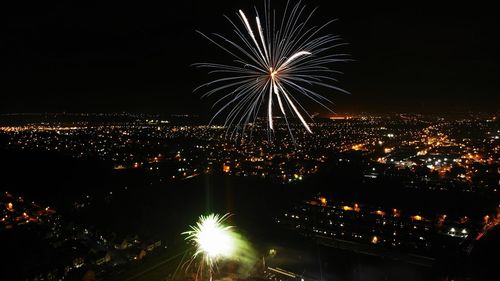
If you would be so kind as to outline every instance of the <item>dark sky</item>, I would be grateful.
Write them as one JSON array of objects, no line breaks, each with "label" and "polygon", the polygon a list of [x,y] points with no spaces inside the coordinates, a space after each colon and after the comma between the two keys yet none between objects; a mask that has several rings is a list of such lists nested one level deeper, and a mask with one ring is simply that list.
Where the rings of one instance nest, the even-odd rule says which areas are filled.
[{"label": "dark sky", "polygon": [[[39,1],[35,4],[19,1],[6,8],[8,28],[2,39],[7,47],[6,62],[3,67],[2,99],[0,112],[71,112],[124,111],[162,113],[207,113],[211,104],[209,100],[202,100],[192,90],[207,79],[204,73],[190,67],[191,62],[216,61],[226,55],[195,33],[196,29],[206,32],[232,33],[230,27],[224,19],[223,14],[233,17],[240,7],[251,14],[253,4],[262,7],[263,0],[245,1],[166,1],[149,2],[142,1],[102,4],[89,1],[65,1],[55,2]],[[340,34],[349,45],[338,51],[349,53],[355,61],[338,66],[344,72],[338,85],[352,93],[351,95],[327,93],[336,103],[334,110],[340,112],[370,111],[375,112],[450,112],[467,110],[484,111],[495,111],[499,109],[500,99],[499,16],[494,6],[473,6],[476,2],[461,6],[442,6],[419,4],[400,6],[365,5],[360,1],[347,1],[305,0],[305,4],[311,7],[320,6],[313,22],[322,23],[330,19],[339,19],[327,29],[331,33]],[[275,8],[283,7],[283,1],[273,1]]]}]

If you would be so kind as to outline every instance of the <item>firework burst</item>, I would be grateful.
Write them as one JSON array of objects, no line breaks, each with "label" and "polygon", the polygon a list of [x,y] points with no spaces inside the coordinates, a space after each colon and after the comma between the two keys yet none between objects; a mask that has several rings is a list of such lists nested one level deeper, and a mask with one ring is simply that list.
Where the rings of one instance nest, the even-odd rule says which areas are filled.
[{"label": "firework burst", "polygon": [[217,264],[220,259],[232,257],[236,249],[237,240],[233,231],[233,227],[224,225],[225,220],[229,217],[229,213],[222,216],[215,214],[211,214],[206,216],[200,216],[196,225],[190,227],[190,229],[182,234],[187,235],[186,240],[193,244],[195,248],[194,254],[192,256],[190,262],[191,263],[201,256],[202,257],[197,270],[197,278],[203,274],[204,269],[209,272],[210,281]]},{"label": "firework burst", "polygon": [[226,16],[236,36],[228,37],[215,33],[208,35],[197,31],[232,57],[233,64],[215,63],[196,63],[196,67],[208,69],[210,73],[218,76],[194,90],[205,89],[204,96],[220,95],[214,105],[220,107],[212,119],[225,112],[226,114],[224,125],[228,128],[227,132],[232,137],[239,132],[244,135],[247,128],[253,125],[263,108],[266,112],[267,126],[271,134],[275,127],[273,117],[280,116],[284,119],[292,136],[288,118],[293,117],[298,118],[307,132],[313,133],[308,123],[312,118],[301,103],[304,98],[309,99],[329,110],[330,100],[317,92],[319,88],[346,92],[334,85],[336,81],[335,74],[340,72],[331,69],[331,64],[346,61],[346,54],[333,53],[333,50],[342,45],[338,36],[329,34],[321,35],[332,20],[320,26],[310,26],[310,20],[316,10],[306,12],[306,7],[299,2],[293,5],[288,2],[281,16],[270,8],[270,0],[265,0],[263,18],[255,7],[255,18],[252,22],[241,9],[237,14],[239,23]]}]

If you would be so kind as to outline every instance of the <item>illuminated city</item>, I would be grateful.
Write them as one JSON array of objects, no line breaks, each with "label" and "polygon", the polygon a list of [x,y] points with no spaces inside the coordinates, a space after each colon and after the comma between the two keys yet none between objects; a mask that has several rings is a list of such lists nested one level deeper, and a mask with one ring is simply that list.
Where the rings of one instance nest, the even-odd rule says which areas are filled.
[{"label": "illuminated city", "polygon": [[[174,185],[195,185],[209,177],[223,182],[225,178],[233,182],[247,181],[275,188],[304,188],[310,184],[328,186],[323,179],[331,173],[350,173],[349,179],[335,179],[332,184],[361,185],[354,190],[364,194],[352,194],[347,186],[331,190],[318,186],[309,189],[310,198],[293,196],[292,204],[281,202],[276,205],[281,207],[270,213],[266,219],[277,232],[290,230],[325,246],[394,259],[430,268],[448,251],[455,251],[466,241],[477,239],[500,222],[499,169],[499,130],[495,115],[470,115],[454,118],[425,115],[357,115],[318,119],[313,128],[318,134],[290,139],[285,125],[275,120],[277,131],[282,130],[282,142],[274,144],[264,137],[267,130],[265,120],[255,123],[255,139],[235,141],[224,137],[224,127],[201,125],[197,116],[166,116],[116,114],[103,116],[92,114],[44,114],[29,117],[44,121],[6,125],[20,116],[2,116],[3,124],[0,129],[6,153],[55,154],[71,159],[99,164],[113,173],[113,178],[124,177],[131,181],[81,193],[70,192],[73,202],[61,202],[68,217],[80,214],[85,217],[93,213],[92,209],[121,208],[118,202],[134,200],[144,183],[154,189]],[[116,278],[113,268],[126,267],[148,256],[159,257],[171,253],[167,246],[169,240],[157,235],[149,235],[138,229],[120,234],[103,232],[88,226],[88,219],[73,221],[51,207],[32,202],[28,205],[22,197],[6,192],[2,200],[3,230],[34,225],[39,233],[51,232],[48,242],[56,253],[67,251],[63,246],[70,236],[74,245],[67,264],[46,274],[71,278],[89,264],[95,264],[92,274]],[[253,269],[246,274],[280,279],[294,273],[272,265],[274,258],[270,255],[268,268],[259,273],[258,258],[252,257]],[[402,196],[434,196],[423,205],[410,199],[388,200],[383,198],[396,185]],[[203,269],[196,269],[191,276],[202,276]],[[188,260],[179,248],[177,259]],[[489,198],[478,201],[454,197]],[[281,197],[272,191],[269,198]],[[449,195],[450,202],[440,202]],[[469,206],[453,206],[459,202]],[[300,277],[317,278],[312,274]],[[159,214],[149,214],[153,220]],[[142,175],[137,180],[133,173]],[[325,195],[314,196],[314,191]],[[151,190],[152,194],[165,192]]]},{"label": "illuminated city", "polygon": [[19,281],[476,281],[499,279],[500,227],[500,56],[499,18],[496,6],[476,3],[446,5],[439,3],[364,3],[315,0],[171,1],[121,3],[65,1],[28,3],[10,0],[5,7],[7,24],[0,121],[0,280]]},{"label": "illuminated city", "polygon": [[[314,126],[316,136],[299,135],[293,140],[286,134],[288,129],[284,125],[276,129],[283,135],[279,145],[258,136],[266,135],[265,121],[256,124],[254,129],[255,139],[250,142],[244,139],[237,141],[225,138],[225,128],[218,126],[173,124],[170,120],[154,117],[120,116],[131,120],[123,123],[101,124],[90,124],[86,121],[63,123],[26,124],[17,126],[2,126],[0,130],[8,139],[8,145],[15,149],[56,151],[76,158],[97,159],[111,163],[115,169],[146,169],[160,181],[186,178],[221,171],[228,175],[261,177],[288,183],[299,181],[318,172],[328,161],[343,162],[342,155],[358,154],[363,160],[363,170],[368,181],[383,177],[406,178],[405,186],[409,188],[452,189],[464,189],[468,191],[498,191],[498,177],[500,145],[500,132],[495,115],[471,116],[455,120],[415,115],[393,115],[389,116],[350,116],[348,120],[335,118],[319,120]],[[186,124],[196,118],[184,117]],[[75,115],[81,119],[86,117]]]}]

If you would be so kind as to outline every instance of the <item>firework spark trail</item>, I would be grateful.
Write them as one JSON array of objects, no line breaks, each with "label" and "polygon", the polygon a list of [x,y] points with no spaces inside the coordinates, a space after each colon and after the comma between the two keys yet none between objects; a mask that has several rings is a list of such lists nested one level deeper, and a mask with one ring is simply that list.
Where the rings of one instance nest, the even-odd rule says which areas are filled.
[{"label": "firework spark trail", "polygon": [[280,20],[275,11],[271,9],[269,0],[265,0],[264,17],[260,17],[257,8],[254,27],[242,9],[237,12],[241,25],[226,17],[233,28],[236,40],[213,32],[210,36],[198,31],[201,35],[230,55],[233,59],[233,65],[218,63],[196,63],[196,67],[209,69],[209,74],[217,74],[221,76],[196,88],[195,91],[205,87],[204,97],[216,94],[223,94],[213,105],[223,104],[215,113],[210,123],[223,112],[227,112],[224,123],[231,138],[239,132],[244,135],[246,128],[254,124],[261,110],[262,104],[267,101],[267,125],[270,132],[274,132],[273,112],[276,102],[291,134],[288,115],[298,118],[307,132],[313,133],[305,117],[312,119],[299,100],[304,98],[309,99],[331,111],[326,103],[331,104],[330,100],[317,92],[318,88],[348,93],[334,85],[337,81],[334,75],[340,72],[328,68],[332,64],[347,61],[345,54],[330,53],[332,50],[342,45],[339,37],[331,34],[319,35],[332,21],[320,26],[307,26],[316,9],[306,14],[306,7],[301,5],[301,1],[294,5],[287,4]]},{"label": "firework spark trail", "polygon": [[181,267],[185,267],[186,273],[193,263],[197,265],[196,270],[196,280],[203,280],[203,275],[208,276],[208,280],[212,280],[213,275],[217,271],[217,267],[220,262],[227,261],[237,262],[239,270],[238,271],[241,276],[248,276],[258,259],[257,254],[250,244],[243,236],[236,232],[234,227],[226,224],[226,220],[232,215],[228,214],[221,216],[217,214],[201,215],[195,225],[190,226],[188,231],[182,233],[182,235],[186,235],[185,240],[194,246],[194,250],[190,259],[184,263]]},{"label": "firework spark trail", "polygon": [[195,226],[190,226],[190,229],[182,234],[187,236],[185,239],[194,245],[195,249],[194,253],[188,263],[188,267],[192,262],[196,260],[198,256],[202,256],[202,259],[197,268],[196,276],[203,276],[203,271],[207,270],[211,281],[214,270],[218,261],[223,258],[227,258],[234,254],[238,243],[232,226],[228,226],[224,225],[225,220],[231,215],[229,213],[222,216],[215,214],[211,214],[206,216],[201,215]]}]

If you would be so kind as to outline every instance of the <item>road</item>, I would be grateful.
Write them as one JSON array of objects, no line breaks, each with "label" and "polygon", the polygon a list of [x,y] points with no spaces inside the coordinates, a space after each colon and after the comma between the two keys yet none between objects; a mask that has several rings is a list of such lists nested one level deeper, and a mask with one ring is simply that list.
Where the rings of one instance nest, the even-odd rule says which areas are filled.
[{"label": "road", "polygon": [[133,266],[133,267],[118,274],[112,276],[105,280],[114,281],[171,281],[168,277],[173,275],[179,268],[185,257],[187,251],[183,251],[172,255],[163,254],[155,257],[150,257],[141,264]]}]

